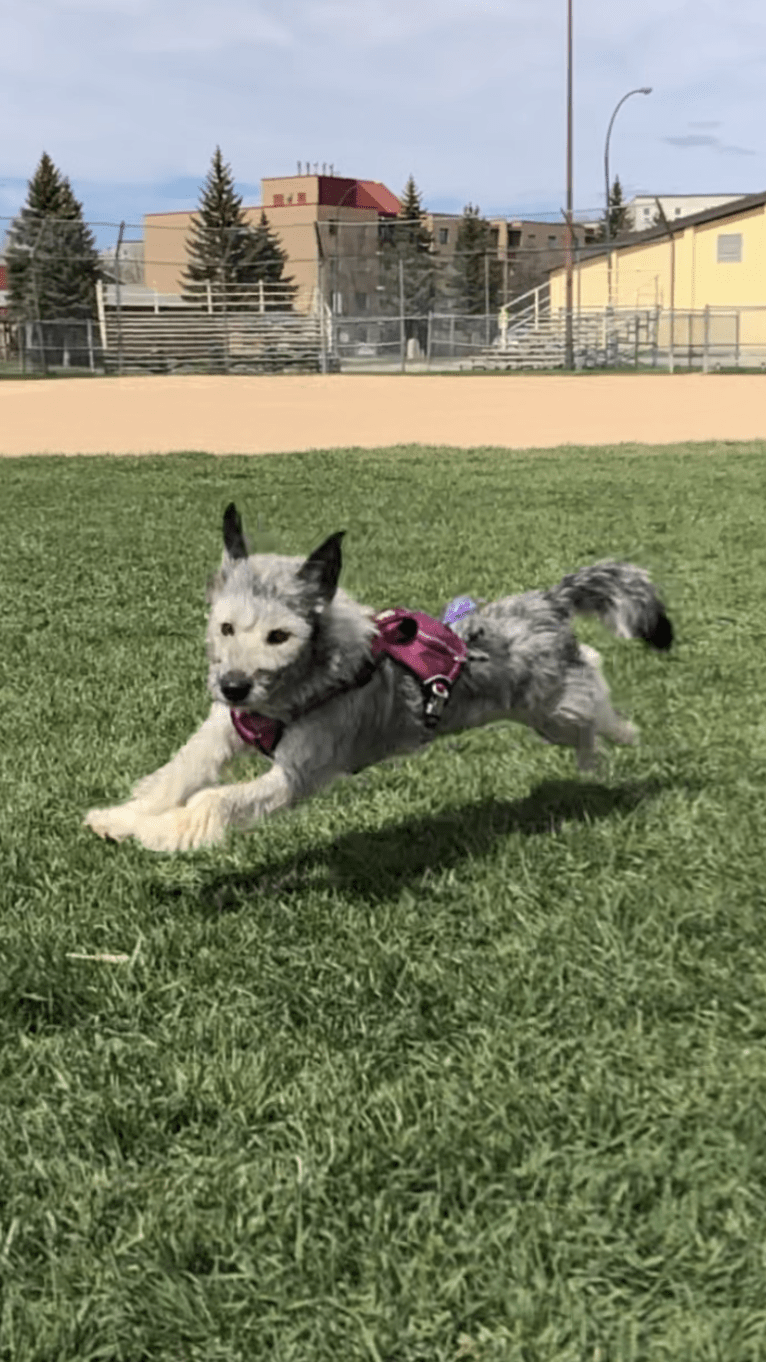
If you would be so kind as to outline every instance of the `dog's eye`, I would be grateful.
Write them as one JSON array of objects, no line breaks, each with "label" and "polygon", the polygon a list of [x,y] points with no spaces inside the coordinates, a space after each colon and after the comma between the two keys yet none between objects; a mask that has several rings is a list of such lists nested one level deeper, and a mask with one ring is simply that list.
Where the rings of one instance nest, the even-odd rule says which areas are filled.
[{"label": "dog's eye", "polygon": [[234,630],[234,626],[229,622],[224,622],[221,626],[221,633],[224,635],[233,635],[235,631]]},{"label": "dog's eye", "polygon": [[286,642],[291,636],[290,632],[282,629],[275,629],[270,631],[267,637],[266,642],[271,645],[277,645]]}]

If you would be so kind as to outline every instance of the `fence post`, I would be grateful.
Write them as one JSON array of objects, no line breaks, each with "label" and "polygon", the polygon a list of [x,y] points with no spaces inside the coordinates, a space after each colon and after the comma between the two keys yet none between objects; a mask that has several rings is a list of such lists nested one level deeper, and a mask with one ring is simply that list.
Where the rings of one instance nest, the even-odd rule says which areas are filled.
[{"label": "fence post", "polygon": [[223,345],[223,362],[224,372],[228,374],[229,370],[228,316],[227,305],[227,290],[223,262],[221,268],[221,293],[222,315]]},{"label": "fence post", "polygon": [[706,305],[704,311],[703,334],[703,373],[707,374],[709,371],[709,332],[710,312],[709,305]]},{"label": "fence post", "polygon": [[96,296],[97,312],[102,352],[105,358],[107,349],[107,337],[103,285],[102,279],[100,277],[96,283]]},{"label": "fence post", "polygon": [[484,264],[485,268],[485,343],[488,349],[490,345],[490,318],[489,295],[489,251],[485,249]]},{"label": "fence post", "polygon": [[427,336],[426,359],[426,364],[427,370],[430,370],[432,345],[432,322],[433,314],[431,310],[429,310],[427,320]]},{"label": "fence post", "polygon": [[93,343],[92,320],[89,316],[87,319],[87,342],[89,358],[89,366],[91,371],[95,370]]},{"label": "fence post", "polygon": [[118,375],[123,373],[123,348],[120,281],[120,271],[119,256],[126,222],[122,221],[120,224],[115,252],[115,292],[117,335]]},{"label": "fence post", "polygon": [[320,373],[327,374],[327,344],[324,293],[324,259],[320,256],[318,260],[317,312],[320,331]]},{"label": "fence post", "polygon": [[735,314],[735,367],[739,370],[740,356],[740,312],[738,309]]},{"label": "fence post", "polygon": [[401,255],[398,262],[399,266],[399,292],[400,314],[400,353],[401,371],[403,374],[406,370],[406,351],[405,328],[404,305],[404,276],[403,259]]}]

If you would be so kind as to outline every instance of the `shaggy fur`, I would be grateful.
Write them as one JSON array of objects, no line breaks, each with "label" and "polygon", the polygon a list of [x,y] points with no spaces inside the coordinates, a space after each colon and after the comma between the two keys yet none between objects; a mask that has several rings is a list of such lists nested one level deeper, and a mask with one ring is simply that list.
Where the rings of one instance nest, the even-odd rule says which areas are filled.
[{"label": "shaggy fur", "polygon": [[[87,826],[111,841],[133,836],[151,850],[169,852],[220,842],[229,828],[251,829],[261,817],[296,803],[340,775],[351,773],[396,754],[416,751],[438,736],[506,718],[527,725],[552,743],[573,747],[581,770],[597,764],[600,737],[621,745],[636,742],[636,730],[613,709],[597,651],[578,642],[570,624],[573,614],[593,614],[620,637],[640,638],[657,650],[670,648],[673,628],[644,570],[628,563],[604,562],[567,575],[553,588],[500,599],[457,621],[453,627],[467,645],[468,657],[436,729],[426,726],[422,690],[412,675],[385,655],[371,668],[370,642],[376,633],[372,610],[351,599],[337,584],[341,566],[340,533],[329,538],[306,560],[267,554],[249,555],[237,509],[231,504],[224,515],[223,564],[210,585],[207,642],[212,707],[207,720],[170,762],[139,782],[127,804],[87,813]],[[224,764],[248,748],[231,721],[231,708],[279,719],[286,725],[271,768],[252,782],[218,785]]]}]

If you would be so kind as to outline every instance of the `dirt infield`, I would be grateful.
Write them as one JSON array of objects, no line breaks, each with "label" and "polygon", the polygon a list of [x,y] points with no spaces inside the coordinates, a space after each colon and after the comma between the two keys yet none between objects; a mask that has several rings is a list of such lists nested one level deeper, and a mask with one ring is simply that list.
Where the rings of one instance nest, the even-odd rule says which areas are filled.
[{"label": "dirt infield", "polygon": [[191,450],[215,453],[261,454],[333,447],[377,447],[412,443],[456,447],[554,448],[561,445],[662,444],[691,441],[766,439],[766,375],[584,375],[342,376],[206,376],[5,381],[0,384],[0,455],[37,454],[147,454]]}]

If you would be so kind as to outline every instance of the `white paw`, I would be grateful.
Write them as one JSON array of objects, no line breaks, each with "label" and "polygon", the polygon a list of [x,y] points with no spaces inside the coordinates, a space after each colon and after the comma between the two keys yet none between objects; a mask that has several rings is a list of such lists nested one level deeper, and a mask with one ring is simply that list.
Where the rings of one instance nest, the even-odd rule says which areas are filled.
[{"label": "white paw", "polygon": [[185,851],[204,846],[216,845],[224,839],[227,828],[221,798],[216,790],[203,790],[194,796],[186,805],[158,815],[142,815],[136,820],[132,832],[145,848],[157,852]]},{"label": "white paw", "polygon": [[136,801],[130,801],[124,804],[103,809],[92,809],[85,816],[84,825],[88,827],[98,836],[110,841],[121,841],[133,834],[140,814],[140,804]]}]

